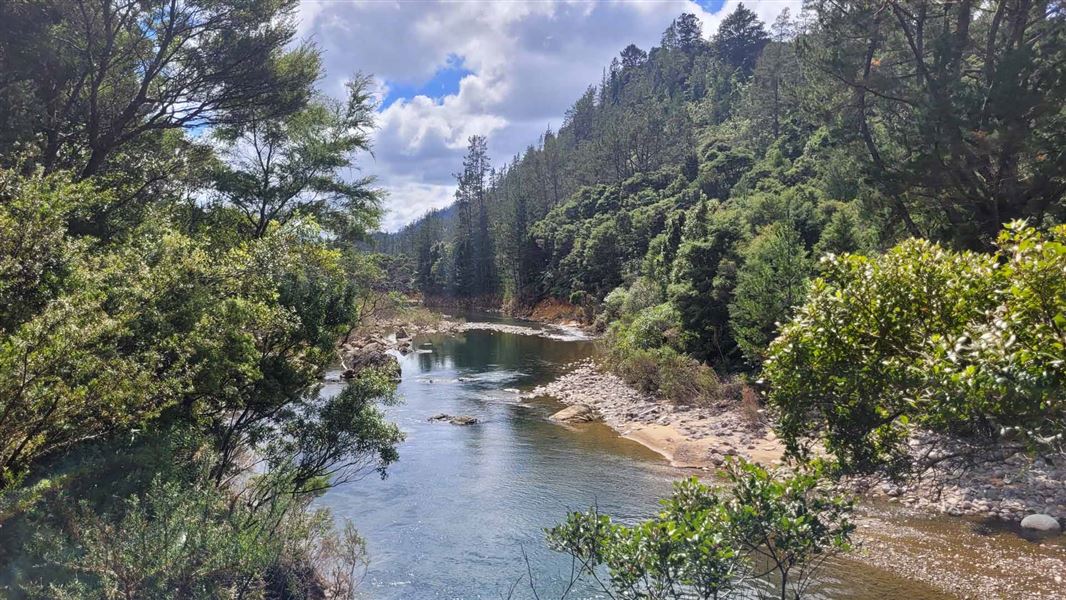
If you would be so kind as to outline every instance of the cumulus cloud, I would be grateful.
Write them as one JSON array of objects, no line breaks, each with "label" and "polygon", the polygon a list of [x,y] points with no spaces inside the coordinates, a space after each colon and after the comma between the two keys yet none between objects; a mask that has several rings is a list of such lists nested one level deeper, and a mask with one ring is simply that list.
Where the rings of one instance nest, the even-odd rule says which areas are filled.
[{"label": "cumulus cloud", "polygon": [[[728,0],[712,14],[691,0],[577,2],[569,1],[505,2],[336,2],[325,0],[304,0],[300,6],[301,34],[322,48],[328,78],[322,83],[327,93],[342,93],[344,80],[357,70],[373,74],[385,90],[417,88],[460,60],[465,72],[453,88],[442,95],[418,94],[393,100],[379,115],[373,158],[362,165],[364,172],[376,175],[389,196],[384,227],[392,231],[433,208],[449,204],[454,188],[452,173],[459,167],[469,135],[488,135],[491,154],[501,164],[533,142],[549,125],[557,129],[567,108],[588,85],[598,81],[604,67],[626,45],[633,42],[646,49],[657,44],[663,30],[682,12],[696,13],[704,23],[705,34],[712,34],[720,20],[735,8],[738,0]],[[744,3],[769,24],[784,7],[799,10],[800,0],[757,0]]]}]

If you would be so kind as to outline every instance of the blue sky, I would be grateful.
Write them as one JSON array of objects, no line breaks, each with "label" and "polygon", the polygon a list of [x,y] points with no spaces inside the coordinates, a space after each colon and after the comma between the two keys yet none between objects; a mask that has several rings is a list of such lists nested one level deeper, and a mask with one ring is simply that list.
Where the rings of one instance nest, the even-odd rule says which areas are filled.
[{"label": "blue sky", "polygon": [[[380,87],[382,100],[372,154],[359,162],[362,174],[374,175],[388,196],[383,227],[392,231],[431,209],[451,203],[455,187],[452,175],[460,164],[469,135],[488,135],[490,154],[499,165],[535,141],[547,127],[558,128],[568,107],[590,83],[598,82],[603,68],[630,42],[646,49],[657,44],[664,29],[682,12],[693,12],[703,21],[705,36],[711,36],[720,20],[737,6],[737,0],[575,0],[497,1],[373,0],[301,0],[301,36],[316,43],[322,51],[327,76],[321,85],[327,93],[342,94],[344,80],[357,71],[373,74]],[[758,0],[743,2],[769,24],[786,6],[797,15],[802,0]]]},{"label": "blue sky", "polygon": [[397,100],[408,100],[420,95],[439,100],[449,95],[456,94],[459,90],[459,85],[462,78],[475,73],[465,67],[463,57],[452,54],[449,58],[447,64],[436,71],[428,80],[420,82],[408,82],[383,80],[384,85],[387,90],[381,102],[381,110],[385,110]]}]

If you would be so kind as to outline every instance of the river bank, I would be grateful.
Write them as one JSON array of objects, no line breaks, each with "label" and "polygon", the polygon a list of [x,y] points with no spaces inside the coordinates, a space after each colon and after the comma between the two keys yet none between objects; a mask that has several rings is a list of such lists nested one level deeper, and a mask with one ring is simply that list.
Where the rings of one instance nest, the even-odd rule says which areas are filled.
[{"label": "river bank", "polygon": [[[765,419],[753,420],[751,414],[739,405],[710,407],[674,405],[634,389],[620,378],[600,368],[591,358],[569,365],[561,376],[522,395],[526,398],[549,396],[569,406],[587,405],[599,419],[626,438],[634,440],[665,457],[674,467],[715,470],[728,456],[736,456],[769,465],[782,465],[784,448]],[[916,509],[953,515],[995,518],[1016,523],[1029,514],[1047,514],[1061,522],[1066,519],[1066,455],[1035,456],[1020,452],[1007,452],[976,464],[946,460],[929,469],[922,477],[903,484],[867,478],[850,482],[866,496],[873,496]],[[402,354],[419,350],[412,345],[413,336],[488,331],[566,341],[591,340],[596,337],[575,323],[510,323],[469,321],[421,309],[377,321],[356,340],[342,347],[342,356],[371,349],[376,353],[393,350]]]},{"label": "river bank", "polygon": [[572,365],[566,374],[547,384],[539,386],[523,395],[528,398],[550,396],[568,405],[584,405],[589,407],[608,425],[625,437],[636,441],[661,454],[674,466],[682,468],[711,469],[720,465],[729,456],[737,456],[766,464],[781,464],[784,447],[766,424],[753,423],[738,407],[716,408],[672,405],[651,397],[632,388],[616,375],[603,371],[590,359]]},{"label": "river bank", "polygon": [[[869,480],[853,482],[865,500],[857,517],[857,559],[888,572],[906,573],[908,577],[960,598],[1059,599],[1066,571],[1066,544],[1062,535],[1027,540],[1019,536],[1018,521],[1029,513],[1047,513],[1062,519],[1066,514],[1066,473],[1063,459],[1017,455],[959,473],[946,466],[907,486]],[[766,424],[754,425],[739,407],[718,409],[669,405],[631,388],[618,377],[600,369],[589,359],[572,364],[565,374],[524,394],[524,398],[551,397],[571,407],[582,406],[623,436],[658,452],[676,467],[711,471],[730,455],[770,465],[782,465],[785,448]],[[945,521],[938,513],[968,518]]]},{"label": "river bank", "polygon": [[[708,470],[716,468],[726,456],[736,456],[770,465],[781,465],[784,447],[767,424],[753,424],[740,407],[711,408],[672,405],[635,390],[618,377],[602,370],[591,359],[572,365],[564,375],[527,393],[526,397],[551,396],[568,405],[586,405],[593,409],[603,421],[624,436],[639,442],[660,453],[675,466]],[[1046,514],[1060,520],[1066,519],[1066,456],[1032,456],[1018,452],[974,465],[946,461],[927,472],[919,479],[902,485],[880,480],[855,481],[866,493],[908,506],[958,516],[964,515],[997,518],[1016,523],[1029,514]]]},{"label": "river bank", "polygon": [[[739,456],[771,464],[781,462],[782,446],[767,426],[739,408],[675,407],[635,391],[614,375],[599,370],[587,357],[597,355],[590,343],[559,343],[559,330],[538,324],[468,313],[468,321],[439,315],[426,322],[377,319],[370,334],[389,345],[388,352],[396,356],[403,345],[413,349],[400,361],[427,376],[405,378],[401,392],[410,399],[421,398],[425,406],[413,412],[404,427],[425,444],[421,458],[407,449],[400,468],[420,469],[426,463],[423,486],[445,479],[450,490],[462,479],[463,496],[447,496],[462,505],[471,504],[470,495],[484,489],[486,504],[470,509],[471,519],[480,522],[503,506],[516,511],[543,510],[551,515],[582,506],[579,494],[563,502],[558,498],[581,488],[605,504],[627,496],[611,482],[628,481],[625,490],[633,490],[635,478],[649,468],[647,451],[614,435],[612,431],[666,457],[671,464],[710,473],[726,456]],[[908,503],[902,494],[892,497],[877,485],[866,492],[857,512],[857,548],[829,570],[846,581],[878,582],[866,592],[844,582],[846,593],[829,597],[1000,598],[1056,598],[1060,587],[1054,576],[1066,573],[1066,553],[1061,536],[1032,543],[1021,538],[1005,522],[943,516],[930,504]],[[556,410],[559,402],[569,406],[587,405],[598,422],[559,426],[545,422],[545,410]],[[453,428],[428,419],[443,413],[476,417],[477,425]],[[662,497],[668,488],[654,478],[636,486],[648,498]],[[499,486],[488,484],[495,473],[506,473],[513,501],[501,502]],[[547,458],[564,448],[582,453],[572,462]],[[464,527],[440,535],[452,540],[483,529]],[[396,517],[381,518],[381,536],[392,533]],[[379,501],[385,507],[408,497],[406,491]],[[483,548],[491,545],[481,539],[452,545]],[[664,465],[666,482],[684,474]],[[462,578],[450,584],[458,590],[469,577],[465,562]],[[525,527],[542,527],[541,519],[524,518]],[[533,490],[545,490],[542,501],[525,496]],[[441,522],[465,522],[447,511]],[[517,441],[512,437],[517,430],[529,433]],[[913,582],[893,589],[900,578]],[[399,536],[395,544],[419,536]],[[547,402],[532,401],[536,396],[551,397]],[[515,487],[514,478],[529,478]],[[530,373],[541,373],[524,385]],[[403,476],[392,480],[402,487]],[[358,506],[368,505],[361,495]],[[551,472],[553,484],[544,483]],[[553,560],[547,553],[538,560]]]},{"label": "river bank", "polygon": [[879,502],[867,502],[859,505],[856,516],[855,550],[849,555],[855,560],[926,584],[954,597],[977,600],[1057,600],[1061,598],[1066,576],[1066,544],[1062,537],[1040,540],[1023,536],[1017,529],[1003,522],[994,522],[972,518],[945,518],[927,511]]}]

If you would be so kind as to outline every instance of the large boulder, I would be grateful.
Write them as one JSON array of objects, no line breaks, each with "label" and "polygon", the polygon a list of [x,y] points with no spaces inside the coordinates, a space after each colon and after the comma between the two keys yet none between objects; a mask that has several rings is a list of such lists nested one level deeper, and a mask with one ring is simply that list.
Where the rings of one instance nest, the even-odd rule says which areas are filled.
[{"label": "large boulder", "polygon": [[594,410],[589,406],[582,404],[575,404],[559,411],[551,415],[550,419],[554,421],[566,423],[581,423],[596,420],[597,416]]},{"label": "large boulder", "polygon": [[1057,533],[1061,531],[1061,526],[1057,519],[1047,514],[1030,514],[1022,519],[1021,523],[1021,527],[1025,529],[1046,533]]},{"label": "large boulder", "polygon": [[404,327],[400,326],[396,332],[395,338],[400,339],[410,338],[411,337]]},{"label": "large boulder", "polygon": [[388,353],[385,346],[376,342],[371,342],[364,345],[342,350],[341,361],[344,368],[343,377],[347,379],[355,378],[363,371],[367,369],[374,369],[382,371],[395,379],[399,379],[400,373],[400,367],[396,357]]}]

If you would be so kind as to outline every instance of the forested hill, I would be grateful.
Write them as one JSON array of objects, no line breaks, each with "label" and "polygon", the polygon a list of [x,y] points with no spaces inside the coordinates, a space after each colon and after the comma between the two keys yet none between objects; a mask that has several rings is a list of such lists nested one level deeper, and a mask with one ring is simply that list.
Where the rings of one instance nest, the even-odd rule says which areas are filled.
[{"label": "forested hill", "polygon": [[1063,216],[1066,62],[1061,6],[1055,3],[839,3],[815,0],[799,18],[784,11],[773,24],[765,24],[742,5],[707,36],[695,15],[680,15],[650,51],[629,44],[567,112],[562,128],[547,132],[508,163],[493,168],[483,137],[471,137],[468,155],[460,169],[455,205],[379,239],[382,249],[410,257],[417,287],[427,295],[497,300],[527,306],[549,296],[570,301],[611,320],[611,291],[646,296],[628,307],[666,304],[680,316],[686,352],[724,364],[757,363],[778,323],[803,296],[807,280],[818,271],[817,258],[827,253],[879,252],[908,237],[928,238],[958,249],[989,250],[1003,223],[1020,218],[1035,226],[1061,222]]}]

